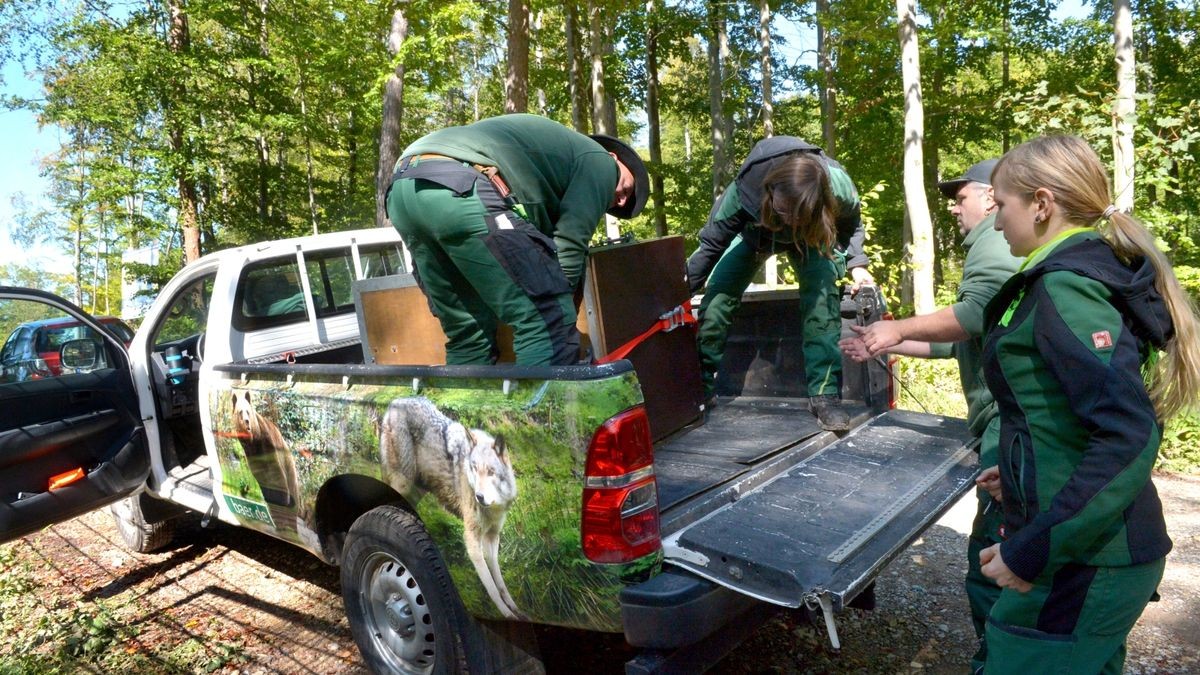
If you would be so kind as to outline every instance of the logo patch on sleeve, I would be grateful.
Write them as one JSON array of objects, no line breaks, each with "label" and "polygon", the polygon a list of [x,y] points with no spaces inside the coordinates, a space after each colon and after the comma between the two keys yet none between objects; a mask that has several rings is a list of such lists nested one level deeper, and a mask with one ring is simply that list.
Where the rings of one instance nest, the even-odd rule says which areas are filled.
[{"label": "logo patch on sleeve", "polygon": [[1108,349],[1112,348],[1113,344],[1111,335],[1109,331],[1105,330],[1092,333],[1093,344],[1096,349]]}]

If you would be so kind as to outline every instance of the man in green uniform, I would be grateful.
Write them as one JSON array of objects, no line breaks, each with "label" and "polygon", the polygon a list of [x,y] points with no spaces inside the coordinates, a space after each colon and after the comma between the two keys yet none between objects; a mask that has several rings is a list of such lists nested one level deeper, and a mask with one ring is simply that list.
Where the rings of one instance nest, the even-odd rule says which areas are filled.
[{"label": "man in green uniform", "polygon": [[[842,349],[858,361],[886,351],[898,355],[925,357],[957,357],[962,386],[968,405],[968,424],[971,431],[980,441],[980,466],[986,468],[996,464],[999,435],[999,421],[996,404],[983,379],[981,357],[984,309],[1003,285],[1017,270],[1021,261],[1010,254],[1008,244],[994,227],[995,212],[990,175],[998,160],[990,159],[975,164],[962,176],[938,184],[939,190],[953,201],[950,211],[957,219],[966,252],[962,279],[955,304],[933,313],[896,321],[878,322],[861,330],[861,336],[841,341]],[[979,551],[1001,541],[1002,510],[983,487],[977,487],[977,511],[968,543],[968,569],[965,584],[979,647],[972,660],[973,672],[980,671],[986,659],[986,646],[983,640],[987,617],[1002,589],[980,571]]]},{"label": "man in green uniform", "polygon": [[492,364],[497,357],[496,330],[499,321],[513,328],[516,363],[523,365],[565,365],[579,361],[579,339],[573,295],[582,278],[588,243],[605,212],[620,218],[633,218],[643,209],[650,188],[646,169],[635,151],[614,137],[582,135],[552,120],[525,113],[490,118],[465,126],[442,129],[422,137],[405,149],[398,160],[387,200],[388,216],[411,252],[418,280],[447,337],[448,364]]},{"label": "man in green uniform", "polygon": [[863,251],[864,234],[857,191],[844,168],[817,147],[793,136],[776,136],[757,143],[711,211],[708,221],[699,233],[700,246],[688,259],[687,268],[692,294],[707,286],[699,311],[698,344],[706,397],[714,394],[716,374],[724,354],[728,330],[741,303],[742,294],[767,258],[776,253],[787,254],[799,284],[805,372],[810,405],[824,429],[848,430],[850,415],[839,406],[842,357],[836,345],[841,331],[839,281],[849,269],[855,287],[873,283]]}]

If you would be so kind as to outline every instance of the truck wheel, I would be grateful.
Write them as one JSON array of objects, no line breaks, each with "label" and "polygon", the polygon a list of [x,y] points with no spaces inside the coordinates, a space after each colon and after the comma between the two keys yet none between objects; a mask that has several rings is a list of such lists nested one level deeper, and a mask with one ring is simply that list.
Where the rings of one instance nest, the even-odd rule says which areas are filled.
[{"label": "truck wheel", "polygon": [[434,543],[416,516],[398,507],[382,506],[369,511],[355,521],[346,538],[341,574],[344,603],[354,639],[372,672],[418,674],[468,672],[468,643],[479,634],[478,626],[463,608],[448,571]]},{"label": "truck wheel", "polygon": [[161,520],[157,522],[147,522],[142,506],[142,493],[137,493],[111,505],[110,510],[124,544],[128,549],[140,553],[149,553],[162,549],[172,541],[175,533],[177,520],[172,518]]}]

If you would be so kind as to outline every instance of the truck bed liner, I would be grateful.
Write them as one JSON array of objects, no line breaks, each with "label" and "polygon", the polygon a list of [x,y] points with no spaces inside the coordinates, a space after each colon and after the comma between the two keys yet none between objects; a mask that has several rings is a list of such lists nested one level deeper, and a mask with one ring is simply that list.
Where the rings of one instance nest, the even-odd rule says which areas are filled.
[{"label": "truck bed liner", "polygon": [[[655,466],[658,483],[660,510],[666,511],[671,507],[730,480],[767,459],[823,433],[805,399],[740,397],[721,401],[710,411],[704,424],[672,437],[655,447]],[[866,410],[851,406],[852,412],[866,414]]]}]

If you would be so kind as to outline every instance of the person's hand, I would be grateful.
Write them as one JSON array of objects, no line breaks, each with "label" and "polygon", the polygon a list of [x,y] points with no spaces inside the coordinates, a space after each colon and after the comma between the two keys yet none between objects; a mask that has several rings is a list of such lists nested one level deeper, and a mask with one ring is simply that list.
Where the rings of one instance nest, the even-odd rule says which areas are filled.
[{"label": "person's hand", "polygon": [[1005,563],[1000,552],[1001,544],[997,544],[985,549],[980,552],[981,573],[992,579],[999,587],[1011,589],[1021,593],[1025,593],[1033,589],[1032,584],[1014,574]]},{"label": "person's hand", "polygon": [[842,352],[856,362],[861,363],[871,359],[871,355],[861,337],[848,337],[839,341],[838,345]]},{"label": "person's hand", "polygon": [[997,466],[992,466],[983,470],[976,479],[976,486],[988,492],[993,499],[998,502],[1002,501],[1000,474],[999,470]]},{"label": "person's hand", "polygon": [[860,267],[855,267],[850,269],[850,273],[853,283],[851,287],[851,296],[856,295],[863,286],[875,286],[873,278],[865,266]]},{"label": "person's hand", "polygon": [[850,328],[857,333],[862,340],[870,356],[874,356],[882,353],[904,341],[904,336],[893,321],[878,321],[867,326],[861,326],[851,325]]}]

